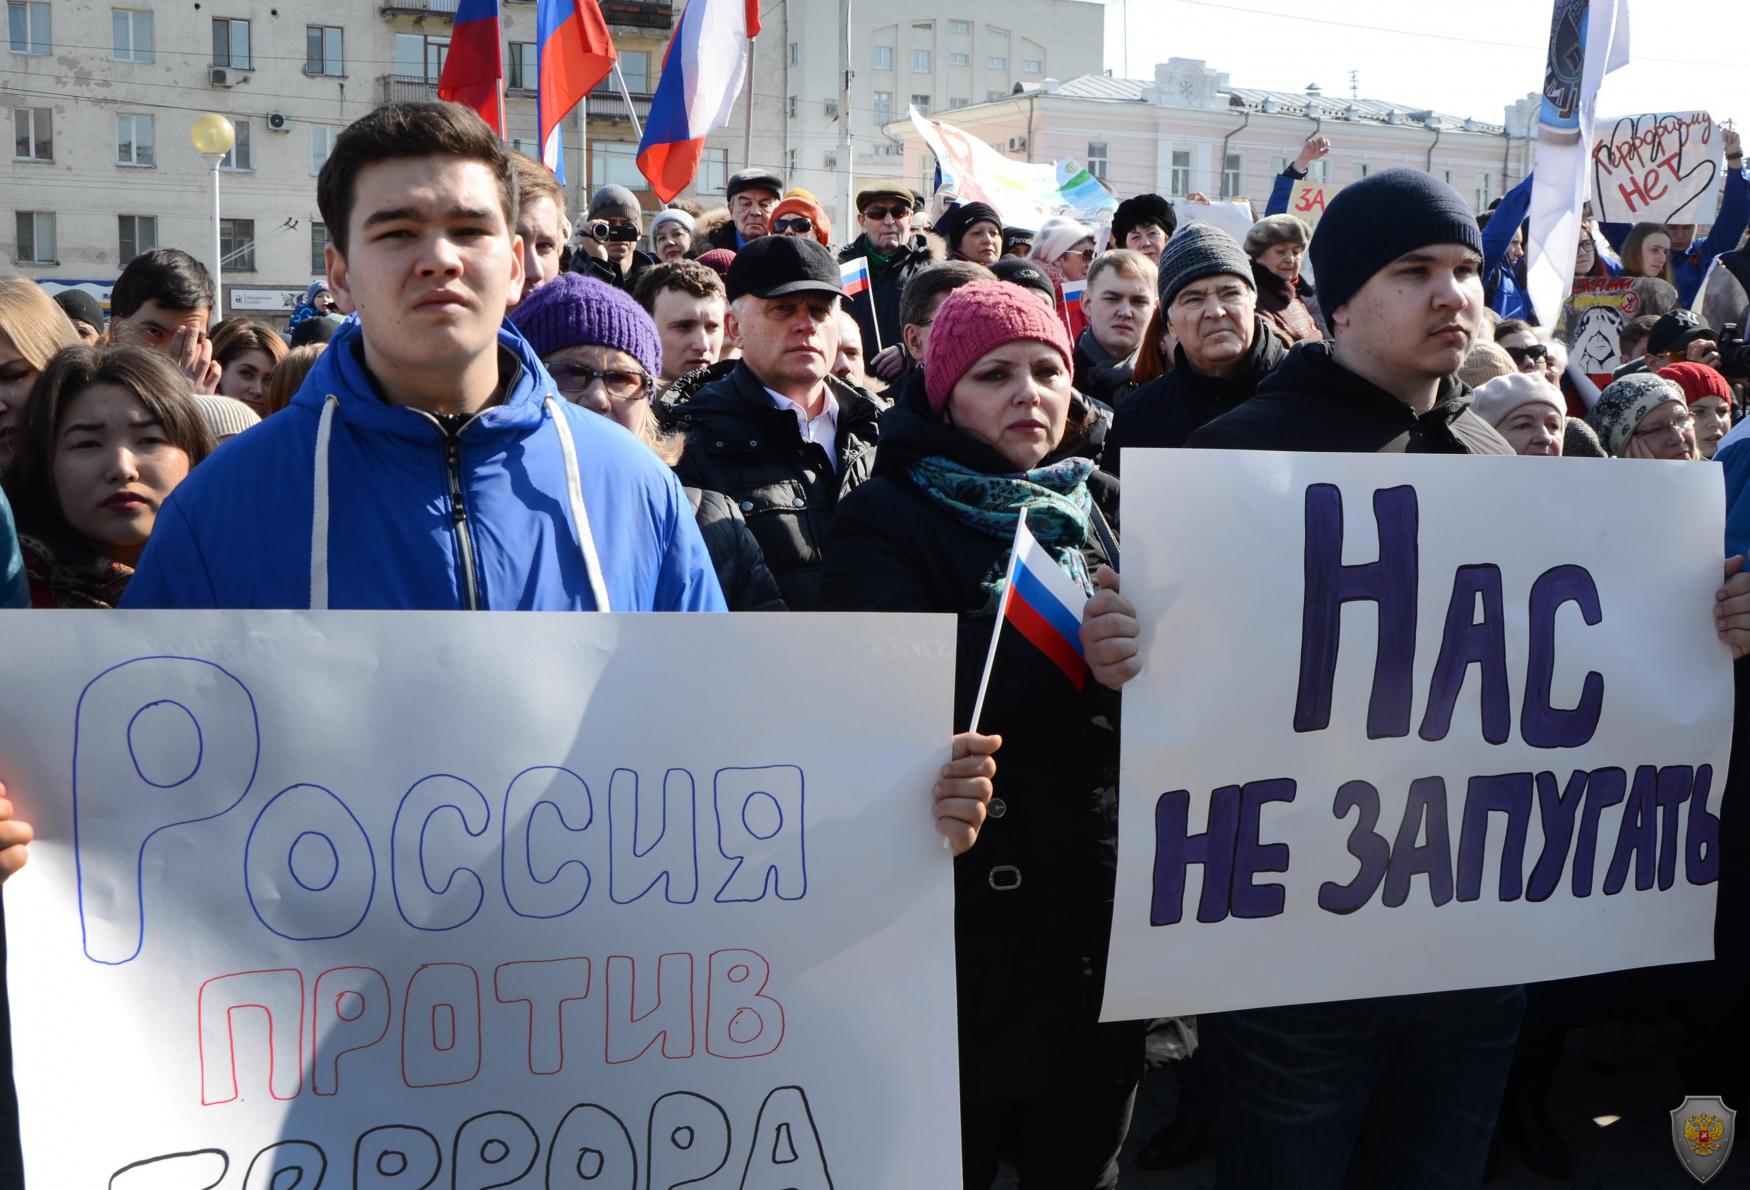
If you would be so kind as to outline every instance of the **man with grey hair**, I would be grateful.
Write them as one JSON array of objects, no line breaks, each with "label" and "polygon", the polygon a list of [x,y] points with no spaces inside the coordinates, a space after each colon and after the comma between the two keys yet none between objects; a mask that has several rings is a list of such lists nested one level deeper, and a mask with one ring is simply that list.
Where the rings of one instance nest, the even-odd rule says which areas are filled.
[{"label": "man with grey hair", "polygon": [[1176,343],[1172,369],[1119,399],[1104,458],[1108,471],[1119,472],[1123,447],[1182,447],[1196,429],[1254,396],[1260,382],[1287,354],[1288,346],[1259,314],[1251,260],[1230,235],[1208,224],[1194,223],[1180,229],[1163,250],[1159,264],[1158,288],[1162,318]]},{"label": "man with grey hair", "polygon": [[739,506],[791,611],[817,609],[826,561],[827,525],[839,500],[872,472],[880,416],[889,403],[831,375],[839,347],[840,268],[829,252],[811,238],[768,236],[752,240],[737,256],[727,275],[727,331],[740,345],[742,357],[729,374],[701,387],[672,411],[673,425],[686,435],[686,448],[676,470],[686,485],[722,493]]}]

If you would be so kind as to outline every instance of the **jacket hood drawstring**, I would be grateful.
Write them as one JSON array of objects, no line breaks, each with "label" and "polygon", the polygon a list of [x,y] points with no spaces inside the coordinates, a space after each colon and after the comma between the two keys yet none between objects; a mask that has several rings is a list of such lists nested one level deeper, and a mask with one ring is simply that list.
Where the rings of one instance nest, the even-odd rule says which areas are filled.
[{"label": "jacket hood drawstring", "polygon": [[[330,515],[329,484],[329,452],[334,414],[339,405],[339,398],[330,392],[325,398],[319,419],[315,448],[309,608],[314,611],[329,610],[329,562],[328,539]],[[565,468],[568,503],[596,611],[611,611],[607,589],[584,501],[574,439],[563,412],[550,393],[542,402],[558,433]]]}]

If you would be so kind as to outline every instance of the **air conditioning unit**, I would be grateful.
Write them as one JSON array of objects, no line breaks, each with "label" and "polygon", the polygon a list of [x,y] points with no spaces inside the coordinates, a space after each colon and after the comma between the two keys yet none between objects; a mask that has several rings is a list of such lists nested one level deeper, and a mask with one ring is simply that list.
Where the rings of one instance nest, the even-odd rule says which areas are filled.
[{"label": "air conditioning unit", "polygon": [[825,114],[828,118],[837,118],[839,114],[839,101],[835,100],[828,100],[824,102]]},{"label": "air conditioning unit", "polygon": [[1026,152],[1028,147],[1027,138],[1023,137],[1012,137],[1008,139],[1008,150],[1011,152]]},{"label": "air conditioning unit", "polygon": [[267,114],[266,119],[266,124],[269,131],[281,133],[289,133],[291,129],[291,119],[286,113],[275,111]]},{"label": "air conditioning unit", "polygon": [[235,79],[231,71],[221,67],[212,67],[209,71],[209,85],[217,87],[229,87],[234,85]]},{"label": "air conditioning unit", "polygon": [[824,155],[824,168],[828,170],[836,170],[838,167],[838,156],[836,152],[829,152]]}]

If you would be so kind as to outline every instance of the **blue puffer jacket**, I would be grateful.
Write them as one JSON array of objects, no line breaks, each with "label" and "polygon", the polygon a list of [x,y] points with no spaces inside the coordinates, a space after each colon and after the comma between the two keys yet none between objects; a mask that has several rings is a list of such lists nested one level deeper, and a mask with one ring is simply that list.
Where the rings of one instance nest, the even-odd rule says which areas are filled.
[{"label": "blue puffer jacket", "polygon": [[[503,403],[484,410],[452,438],[430,415],[384,402],[362,361],[361,330],[351,318],[336,334],[288,408],[230,442],[195,470],[166,503],[121,606],[128,608],[309,608],[318,427],[326,397],[337,396],[328,451],[328,605],[336,609],[451,609],[592,610],[595,606],[584,551],[572,521],[561,441],[543,397],[557,391],[532,349],[508,323],[499,332],[499,348],[514,355],[518,366]],[[612,611],[724,610],[718,582],[681,485],[653,453],[613,421],[559,399],[575,442],[581,490]]]}]

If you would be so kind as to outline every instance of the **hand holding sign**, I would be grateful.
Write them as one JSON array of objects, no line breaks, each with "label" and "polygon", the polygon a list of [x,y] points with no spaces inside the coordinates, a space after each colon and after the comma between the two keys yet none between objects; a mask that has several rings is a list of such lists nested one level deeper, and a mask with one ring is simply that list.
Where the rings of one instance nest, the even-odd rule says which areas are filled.
[{"label": "hand holding sign", "polygon": [[6,786],[0,782],[0,885],[28,861],[28,844],[33,840],[33,830],[29,824],[15,819],[13,806],[6,796]]},{"label": "hand holding sign", "polygon": [[1119,592],[1120,581],[1118,572],[1101,565],[1093,576],[1099,590],[1087,601],[1080,633],[1086,659],[1096,681],[1115,692],[1140,673],[1141,661],[1139,642],[1140,628],[1135,609]]}]

